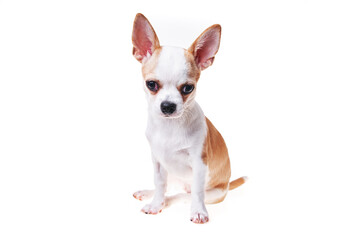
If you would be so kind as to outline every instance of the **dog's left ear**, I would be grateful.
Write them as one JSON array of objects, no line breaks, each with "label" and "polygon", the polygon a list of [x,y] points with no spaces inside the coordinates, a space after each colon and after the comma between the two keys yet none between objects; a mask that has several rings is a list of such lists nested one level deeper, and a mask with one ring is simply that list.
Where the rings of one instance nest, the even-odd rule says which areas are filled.
[{"label": "dog's left ear", "polygon": [[219,49],[221,36],[221,27],[219,24],[215,24],[205,30],[194,42],[188,50],[190,52],[194,55],[194,58],[197,65],[200,69],[201,70],[203,70],[212,65],[215,55]]},{"label": "dog's left ear", "polygon": [[135,18],[133,28],[132,36],[133,50],[133,54],[134,56],[138,61],[143,63],[144,59],[151,56],[155,50],[156,48],[160,47],[160,44],[157,36],[153,28],[150,23],[145,16],[140,13],[138,13]]}]

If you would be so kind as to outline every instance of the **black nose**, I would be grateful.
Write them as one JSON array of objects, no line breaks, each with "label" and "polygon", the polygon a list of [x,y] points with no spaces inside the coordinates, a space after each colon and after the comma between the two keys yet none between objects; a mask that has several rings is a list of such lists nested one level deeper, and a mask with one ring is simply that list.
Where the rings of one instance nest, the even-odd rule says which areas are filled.
[{"label": "black nose", "polygon": [[163,103],[162,101],[160,108],[161,106],[161,111],[165,114],[171,114],[175,112],[176,108],[176,104],[172,103],[168,101],[164,101]]}]

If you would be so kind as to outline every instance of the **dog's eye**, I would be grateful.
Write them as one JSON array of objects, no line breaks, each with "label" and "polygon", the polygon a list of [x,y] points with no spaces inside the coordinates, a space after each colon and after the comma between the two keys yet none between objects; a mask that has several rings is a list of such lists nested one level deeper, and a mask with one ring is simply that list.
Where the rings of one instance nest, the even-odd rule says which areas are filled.
[{"label": "dog's eye", "polygon": [[155,92],[158,90],[158,83],[154,81],[147,81],[146,84],[149,90]]},{"label": "dog's eye", "polygon": [[184,85],[182,89],[182,93],[186,95],[187,94],[191,93],[193,91],[194,87],[195,86],[191,85],[185,84],[187,85]]}]

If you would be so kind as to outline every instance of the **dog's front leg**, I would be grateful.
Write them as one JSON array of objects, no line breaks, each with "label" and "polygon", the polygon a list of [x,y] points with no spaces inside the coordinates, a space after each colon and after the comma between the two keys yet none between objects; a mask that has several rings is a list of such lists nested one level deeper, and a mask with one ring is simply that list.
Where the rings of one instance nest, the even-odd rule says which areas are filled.
[{"label": "dog's front leg", "polygon": [[191,215],[190,220],[195,223],[205,223],[209,221],[208,213],[206,209],[204,201],[205,193],[205,180],[207,168],[205,164],[203,162],[201,158],[199,158],[194,161],[192,166],[193,178],[191,189]]},{"label": "dog's front leg", "polygon": [[154,197],[151,203],[144,206],[142,210],[141,211],[147,214],[157,214],[161,212],[165,205],[165,196],[167,185],[167,173],[166,171],[157,160],[153,157],[154,171],[154,176],[155,190]]}]

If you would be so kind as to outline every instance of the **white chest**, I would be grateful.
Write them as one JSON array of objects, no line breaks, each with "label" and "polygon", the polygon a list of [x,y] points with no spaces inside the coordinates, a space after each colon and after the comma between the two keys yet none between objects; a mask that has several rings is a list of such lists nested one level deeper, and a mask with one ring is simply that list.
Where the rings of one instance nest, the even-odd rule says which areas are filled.
[{"label": "white chest", "polygon": [[191,169],[192,161],[190,154],[191,149],[193,146],[191,137],[188,136],[186,129],[176,127],[172,128],[169,126],[155,127],[157,126],[151,126],[151,131],[147,131],[147,138],[148,138],[153,156],[167,171],[170,174],[183,179],[187,179],[190,178],[192,173]]},{"label": "white chest", "polygon": [[146,133],[154,159],[161,164],[169,174],[186,181],[191,180],[192,176],[192,167],[195,161],[202,161],[201,156],[204,142],[207,132],[205,117],[200,107],[196,103],[191,110],[191,115],[184,120],[157,118],[149,114],[148,123]]}]

